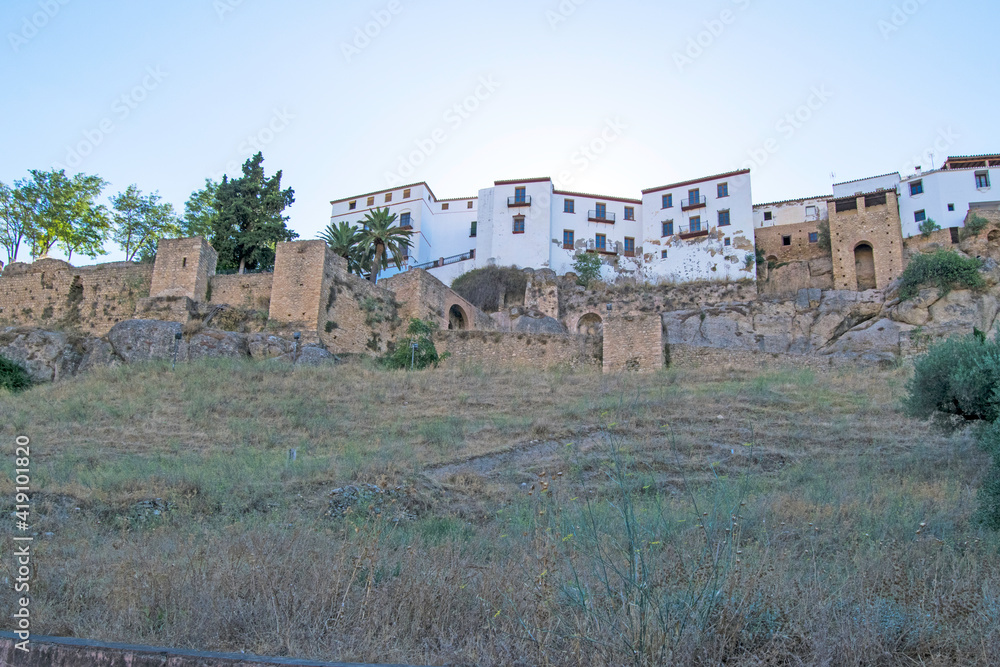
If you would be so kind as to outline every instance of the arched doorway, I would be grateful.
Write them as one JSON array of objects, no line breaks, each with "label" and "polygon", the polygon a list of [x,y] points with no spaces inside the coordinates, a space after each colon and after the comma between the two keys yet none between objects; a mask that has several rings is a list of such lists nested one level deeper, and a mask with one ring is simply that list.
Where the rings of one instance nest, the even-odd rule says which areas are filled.
[{"label": "arched doorway", "polygon": [[448,330],[465,330],[469,328],[467,315],[459,305],[455,304],[449,309],[448,318]]},{"label": "arched doorway", "polygon": [[869,243],[861,243],[856,246],[854,251],[855,257],[855,268],[858,292],[876,288],[876,277],[873,248]]},{"label": "arched doorway", "polygon": [[582,316],[578,321],[576,329],[579,334],[594,336],[603,336],[603,321],[601,317],[595,313],[589,313]]}]

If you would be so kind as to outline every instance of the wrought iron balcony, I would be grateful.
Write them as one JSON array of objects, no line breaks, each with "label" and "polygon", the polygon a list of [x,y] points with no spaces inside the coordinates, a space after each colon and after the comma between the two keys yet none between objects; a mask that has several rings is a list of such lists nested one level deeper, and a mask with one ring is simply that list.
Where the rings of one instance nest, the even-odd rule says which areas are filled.
[{"label": "wrought iron balcony", "polygon": [[687,227],[682,227],[678,228],[678,234],[681,239],[686,239],[709,235],[709,227],[707,223],[702,222],[697,224],[691,225]]},{"label": "wrought iron balcony", "polygon": [[686,211],[708,206],[707,205],[707,197],[703,195],[700,197],[682,200],[682,211]]},{"label": "wrought iron balcony", "polygon": [[616,223],[616,214],[603,211],[592,210],[588,212],[588,220],[591,221],[612,224]]},{"label": "wrought iron balcony", "polygon": [[520,196],[516,195],[514,196],[508,197],[507,203],[509,208],[522,207],[526,207],[531,206],[531,195],[524,195]]}]

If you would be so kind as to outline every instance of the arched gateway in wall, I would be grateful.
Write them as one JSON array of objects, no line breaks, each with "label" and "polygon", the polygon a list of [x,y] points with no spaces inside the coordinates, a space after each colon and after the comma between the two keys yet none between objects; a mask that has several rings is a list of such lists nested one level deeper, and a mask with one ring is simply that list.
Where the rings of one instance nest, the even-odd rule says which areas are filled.
[{"label": "arched gateway in wall", "polygon": [[469,316],[461,306],[457,304],[452,304],[448,312],[448,330],[465,330],[470,329]]},{"label": "arched gateway in wall", "polygon": [[596,313],[586,313],[579,318],[574,329],[579,334],[597,336],[603,336],[603,320],[601,316]]},{"label": "arched gateway in wall", "polygon": [[854,250],[855,262],[855,271],[858,291],[863,291],[877,288],[876,274],[873,248],[868,242],[862,242],[857,245]]}]

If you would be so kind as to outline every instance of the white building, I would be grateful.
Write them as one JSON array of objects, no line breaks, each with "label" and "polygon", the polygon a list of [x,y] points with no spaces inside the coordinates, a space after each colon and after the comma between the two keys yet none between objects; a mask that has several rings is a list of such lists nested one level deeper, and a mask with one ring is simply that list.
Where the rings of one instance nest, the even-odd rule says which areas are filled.
[{"label": "white building", "polygon": [[831,197],[824,195],[753,205],[755,230],[769,227],[807,223],[818,223],[829,219],[827,202]]},{"label": "white building", "polygon": [[[907,238],[920,234],[920,225],[928,219],[932,220],[942,229],[962,227],[970,210],[981,209],[1000,210],[1000,155],[949,157],[940,169],[924,171],[918,167],[917,172],[904,178],[898,172],[834,185],[834,198],[884,189],[895,189],[899,197],[899,210],[903,237]],[[993,183],[998,183],[998,191],[992,191]]]},{"label": "white building", "polygon": [[751,269],[745,268],[745,256],[754,254],[753,212],[748,169],[644,190],[640,199],[556,190],[550,177],[496,181],[492,187],[480,190],[478,197],[438,199],[425,182],[334,200],[331,221],[358,223],[373,209],[387,207],[416,233],[407,266],[426,269],[447,284],[468,270],[489,265],[554,269],[559,275],[571,271],[577,255],[588,251],[604,257],[603,278],[630,275],[649,280],[728,280],[754,277]]}]

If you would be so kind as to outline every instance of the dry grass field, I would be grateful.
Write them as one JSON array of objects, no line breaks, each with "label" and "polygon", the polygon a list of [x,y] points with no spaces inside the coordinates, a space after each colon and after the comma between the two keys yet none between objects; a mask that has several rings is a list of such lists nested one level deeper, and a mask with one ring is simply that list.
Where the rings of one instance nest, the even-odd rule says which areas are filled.
[{"label": "dry grass field", "polygon": [[[990,665],[1000,656],[1000,538],[970,522],[985,456],[967,435],[946,436],[900,414],[908,370],[803,370],[777,363],[769,368],[674,369],[648,376],[469,368],[408,373],[383,371],[360,363],[322,369],[228,362],[123,367],[0,398],[6,476],[0,509],[10,517],[14,437],[31,437],[34,527],[36,531],[33,632],[115,641],[345,661],[488,665]],[[2,540],[0,562],[9,584],[13,560],[10,540]],[[0,605],[14,609],[14,592],[4,585]]]}]

